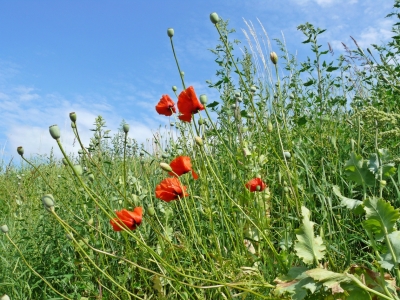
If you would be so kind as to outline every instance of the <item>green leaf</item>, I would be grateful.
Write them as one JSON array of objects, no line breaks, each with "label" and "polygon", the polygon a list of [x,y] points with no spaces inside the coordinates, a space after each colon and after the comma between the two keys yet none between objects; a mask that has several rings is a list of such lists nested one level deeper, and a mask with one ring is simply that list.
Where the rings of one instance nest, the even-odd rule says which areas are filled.
[{"label": "green leaf", "polygon": [[339,198],[341,199],[341,206],[347,207],[347,208],[352,210],[357,214],[361,214],[363,211],[363,205],[362,207],[363,202],[359,200],[355,199],[348,198],[342,195],[339,189],[339,186],[335,185],[332,187],[334,194]]},{"label": "green leaf", "polygon": [[217,106],[218,104],[219,106],[219,102],[215,101],[207,105],[208,108],[213,108]]},{"label": "green leaf", "polygon": [[316,238],[314,235],[313,228],[315,223],[310,220],[310,211],[305,207],[303,206],[301,207],[303,219],[302,224],[299,229],[295,230],[298,241],[296,241],[294,249],[295,248],[298,257],[302,259],[304,263],[308,264],[312,264],[323,258],[325,253],[326,248],[321,237],[317,236]]},{"label": "green leaf", "polygon": [[311,79],[310,80],[304,83],[303,85],[307,87],[308,86],[310,86],[315,83],[315,80]]},{"label": "green leaf", "polygon": [[390,251],[388,251],[384,254],[381,256],[381,260],[379,262],[383,268],[387,269],[387,270],[391,271],[395,265],[395,264],[399,263],[400,253],[400,231],[394,231],[388,235],[389,241],[391,244],[391,246],[395,255],[395,256],[394,260]]},{"label": "green leaf", "polygon": [[338,67],[331,67],[331,66],[327,68],[326,71],[326,72],[330,72],[334,71],[338,69]]},{"label": "green leaf", "polygon": [[382,175],[383,179],[385,179],[389,178],[395,174],[396,172],[396,168],[394,164],[395,163],[389,163],[382,166]]},{"label": "green leaf", "polygon": [[287,275],[280,276],[275,279],[274,282],[277,283],[274,293],[277,296],[281,296],[287,293],[291,295],[291,299],[302,300],[307,296],[307,289],[311,291],[317,288],[315,284],[312,279],[306,274],[307,268],[303,267],[292,267],[289,271]]},{"label": "green leaf", "polygon": [[389,233],[393,232],[395,224],[398,219],[400,215],[399,210],[394,208],[391,204],[384,200],[373,197],[365,200],[364,203],[364,209],[366,212],[366,219],[364,223],[365,228],[375,234],[376,239],[379,240],[384,237],[385,233]]},{"label": "green leaf", "polygon": [[341,288],[340,283],[343,282],[351,282],[351,279],[344,275],[344,274],[332,272],[325,269],[320,268],[317,268],[306,271],[307,276],[308,275],[316,281],[322,282],[324,286],[325,286],[332,290],[332,294],[338,293],[342,293],[345,291]]},{"label": "green leaf", "polygon": [[361,185],[369,185],[373,186],[375,183],[375,179],[374,175],[369,169],[367,165],[367,161],[364,161],[361,155],[358,155],[354,152],[351,153],[351,158],[346,162],[345,169],[345,173],[349,179]]}]

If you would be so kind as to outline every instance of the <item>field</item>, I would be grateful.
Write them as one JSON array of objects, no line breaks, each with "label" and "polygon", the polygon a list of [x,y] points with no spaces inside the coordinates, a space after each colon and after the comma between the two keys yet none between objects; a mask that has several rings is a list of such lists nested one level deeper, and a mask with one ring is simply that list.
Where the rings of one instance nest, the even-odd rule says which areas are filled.
[{"label": "field", "polygon": [[[229,24],[213,12],[209,19],[220,35],[219,45],[214,49],[217,81],[207,83],[221,95],[217,100],[208,100],[206,95],[196,95],[196,87],[186,85],[174,44],[174,29],[168,29],[167,34],[182,82],[154,101],[154,114],[160,114],[170,121],[167,130],[158,132],[148,145],[139,145],[129,133],[129,124],[122,123],[117,134],[111,136],[101,115],[96,119],[90,144],[84,146],[79,135],[79,112],[70,112],[71,127],[81,148],[78,158],[69,156],[64,152],[57,124],[50,126],[49,133],[65,158],[59,159],[50,154],[46,159],[25,158],[23,145],[16,150],[24,162],[18,167],[3,161],[0,178],[0,299],[349,299],[398,299],[400,248],[399,218],[400,188],[400,83],[400,23],[394,23],[392,41],[362,50],[354,39],[354,45],[345,45],[346,55],[335,58],[328,47],[318,42],[323,30],[308,23],[298,26],[310,48],[309,58],[301,63],[288,52],[282,40],[275,41],[280,51],[265,54],[258,45],[257,35],[249,33],[243,56],[235,55],[236,42],[231,40]],[[395,1],[391,18],[399,19],[400,1]]]}]

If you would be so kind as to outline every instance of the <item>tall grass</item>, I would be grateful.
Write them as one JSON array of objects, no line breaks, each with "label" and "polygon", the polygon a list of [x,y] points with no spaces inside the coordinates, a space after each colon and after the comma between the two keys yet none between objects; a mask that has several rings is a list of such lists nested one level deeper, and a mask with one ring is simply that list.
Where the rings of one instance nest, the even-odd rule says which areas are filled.
[{"label": "tall grass", "polygon": [[[251,22],[244,33],[248,43],[239,57],[234,57],[235,41],[231,41],[229,24],[212,14],[211,19],[220,34],[220,42],[214,50],[218,81],[207,83],[221,94],[219,100],[209,103],[205,94],[198,97],[205,108],[194,110],[189,123],[172,114],[170,133],[156,135],[150,148],[137,143],[129,134],[129,124],[122,123],[119,132],[113,136],[105,129],[105,120],[99,116],[96,120],[93,137],[88,146],[83,145],[79,136],[79,112],[70,114],[72,129],[82,148],[78,157],[64,156],[62,162],[51,156],[48,163],[31,162],[23,156],[23,148],[17,149],[23,160],[21,167],[8,167],[0,176],[0,223],[3,234],[0,240],[0,294],[7,294],[12,299],[306,299],[373,299],[398,299],[396,288],[400,279],[398,267],[400,252],[396,227],[399,216],[400,185],[397,167],[399,155],[398,61],[399,24],[393,26],[394,38],[388,44],[363,51],[355,42],[353,51],[346,45],[347,54],[329,62],[329,49],[320,44],[319,37],[324,31],[308,23],[299,26],[311,48],[310,57],[301,63],[286,48],[284,40],[274,40],[279,53],[272,52],[271,43],[263,27],[259,37]],[[193,169],[199,175],[183,174],[168,195],[177,199],[167,202],[155,194],[166,178],[174,178],[171,161],[180,156],[189,157],[192,164],[186,171]],[[124,209],[131,210],[143,207],[143,221],[133,221],[132,228],[121,225],[121,231],[115,231],[109,222],[119,223],[116,213]],[[56,126],[49,128],[56,145],[63,151]],[[182,88],[172,88],[176,96],[187,88],[182,74]],[[395,1],[393,16],[397,17],[400,1]],[[168,32],[173,47],[173,30]]]}]

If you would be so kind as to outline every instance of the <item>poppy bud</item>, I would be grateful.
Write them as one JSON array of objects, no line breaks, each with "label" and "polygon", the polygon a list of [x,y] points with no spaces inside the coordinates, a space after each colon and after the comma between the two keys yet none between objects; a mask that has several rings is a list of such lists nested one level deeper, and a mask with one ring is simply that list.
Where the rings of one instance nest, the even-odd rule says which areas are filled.
[{"label": "poppy bud", "polygon": [[79,149],[78,152],[79,155],[82,155],[83,154],[83,150],[81,149]]},{"label": "poppy bud", "polygon": [[205,124],[205,120],[201,118],[201,119],[198,120],[198,124],[201,125]]},{"label": "poppy bud", "polygon": [[291,153],[287,151],[283,151],[284,158],[286,159],[290,159],[291,157]]},{"label": "poppy bud", "polygon": [[382,186],[383,187],[387,185],[387,184],[386,180],[380,180],[379,182],[381,187]]},{"label": "poppy bud", "polygon": [[170,165],[166,163],[162,162],[159,164],[160,166],[164,171],[171,172],[173,171]]},{"label": "poppy bud", "polygon": [[66,167],[68,164],[68,163],[67,159],[63,158],[62,161],[62,162]]},{"label": "poppy bud", "polygon": [[7,294],[3,294],[5,295],[1,296],[0,300],[10,300],[9,296]]},{"label": "poppy bud", "polygon": [[42,202],[45,208],[49,211],[54,211],[54,199],[52,195],[51,194],[47,194],[42,197]]},{"label": "poppy bud", "polygon": [[66,233],[66,237],[70,240],[73,240],[73,235],[70,231],[69,233]]},{"label": "poppy bud", "polygon": [[273,130],[273,126],[271,121],[269,119],[267,126],[267,130],[270,134]]},{"label": "poppy bud", "polygon": [[78,164],[76,165],[74,165],[73,168],[78,175],[82,175],[83,171],[82,166]]},{"label": "poppy bud", "polygon": [[197,136],[195,137],[195,141],[198,146],[203,146],[203,139],[202,141],[201,137]]},{"label": "poppy bud", "polygon": [[203,94],[201,95],[200,96],[200,103],[204,105],[207,104],[208,98],[207,100],[207,95]]},{"label": "poppy bud", "polygon": [[18,146],[20,147],[17,147],[17,153],[21,156],[23,156],[24,152],[24,148],[22,146]]},{"label": "poppy bud", "polygon": [[174,35],[174,29],[172,28],[168,28],[167,33],[170,38],[172,38]]},{"label": "poppy bud", "polygon": [[145,155],[144,151],[140,151],[140,156],[144,156]]},{"label": "poppy bud", "polygon": [[94,177],[93,173],[91,173],[88,175],[88,179],[92,182],[94,181]]},{"label": "poppy bud", "polygon": [[242,102],[243,101],[242,97],[238,97],[237,100],[238,102]]},{"label": "poppy bud", "polygon": [[124,124],[123,126],[123,130],[126,135],[129,131],[129,124]]},{"label": "poppy bud", "polygon": [[177,87],[176,86],[172,86],[172,89],[175,93],[177,91]]},{"label": "poppy bud", "polygon": [[235,98],[240,98],[241,97],[241,93],[239,92],[235,92]]},{"label": "poppy bud", "polygon": [[273,64],[276,65],[278,61],[278,57],[276,53],[275,52],[271,52],[270,54],[270,58]]},{"label": "poppy bud", "polygon": [[49,127],[49,131],[51,135],[54,138],[52,139],[58,140],[60,137],[60,130],[58,126],[59,125],[53,125]]},{"label": "poppy bud", "polygon": [[217,24],[219,21],[219,17],[217,13],[214,12],[210,14],[210,19],[213,24]]},{"label": "poppy bud", "polygon": [[153,206],[148,206],[147,210],[147,214],[150,216],[154,216],[155,214],[155,210]]},{"label": "poppy bud", "polygon": [[77,116],[75,112],[71,112],[69,115],[70,119],[73,123],[75,123],[77,119]]},{"label": "poppy bud", "polygon": [[0,228],[0,230],[4,233],[8,233],[9,230],[7,225],[2,225]]},{"label": "poppy bud", "polygon": [[182,72],[181,70],[180,74],[183,78],[185,74],[183,71]]},{"label": "poppy bud", "polygon": [[164,159],[168,158],[170,156],[168,154],[164,153],[162,153],[161,157]]}]

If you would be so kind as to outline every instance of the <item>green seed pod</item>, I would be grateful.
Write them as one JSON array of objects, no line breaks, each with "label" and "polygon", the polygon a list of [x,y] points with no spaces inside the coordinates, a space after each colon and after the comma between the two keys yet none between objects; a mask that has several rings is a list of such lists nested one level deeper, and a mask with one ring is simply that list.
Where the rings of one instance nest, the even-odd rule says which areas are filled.
[{"label": "green seed pod", "polygon": [[267,130],[270,134],[273,130],[273,126],[271,121],[269,120],[267,124]]},{"label": "green seed pod", "polygon": [[145,155],[145,152],[144,151],[140,151],[140,154],[138,155],[143,156]]},{"label": "green seed pod", "polygon": [[54,140],[59,140],[60,136],[60,130],[58,126],[59,125],[53,125],[49,127],[49,131]]},{"label": "green seed pod", "polygon": [[253,86],[250,87],[250,91],[253,93],[255,93],[257,91],[257,87],[253,85]]},{"label": "green seed pod", "polygon": [[79,155],[83,155],[83,153],[84,153],[82,149],[79,149],[78,152]]},{"label": "green seed pod", "polygon": [[167,31],[168,36],[171,38],[174,36],[174,29],[172,28],[168,28]]},{"label": "green seed pod", "polygon": [[276,53],[275,52],[271,52],[270,54],[270,58],[273,64],[276,65],[278,61],[278,57]]},{"label": "green seed pod", "polygon": [[71,112],[69,115],[70,119],[73,123],[75,123],[77,119],[77,116],[75,112]]},{"label": "green seed pod", "polygon": [[285,193],[288,193],[289,191],[289,189],[286,185],[283,190],[284,190]]},{"label": "green seed pod", "polygon": [[219,17],[217,13],[214,12],[210,14],[210,19],[213,24],[217,24],[219,21]]},{"label": "green seed pod", "polygon": [[177,91],[177,87],[176,86],[172,86],[172,89],[175,93]]},{"label": "green seed pod", "polygon": [[170,156],[166,153],[162,153],[161,157],[164,159],[168,158]]},{"label": "green seed pod", "polygon": [[62,162],[66,167],[68,164],[68,162],[66,158],[64,158],[63,157]]},{"label": "green seed pod", "polygon": [[41,199],[44,206],[48,211],[54,211],[54,199],[52,194],[47,194],[43,196],[42,199]]},{"label": "green seed pod", "polygon": [[380,181],[380,186],[385,187],[387,184],[386,180],[380,180],[379,183]]},{"label": "green seed pod", "polygon": [[148,206],[147,209],[147,214],[150,216],[154,216],[155,214],[155,210],[153,206]]},{"label": "green seed pod", "polygon": [[74,165],[73,168],[75,171],[79,176],[83,174],[83,169],[81,165],[77,164],[78,165]]},{"label": "green seed pod", "polygon": [[170,165],[166,163],[162,162],[158,165],[160,165],[161,169],[165,170],[163,171],[171,172],[173,171]]},{"label": "green seed pod", "polygon": [[123,126],[123,130],[126,135],[129,131],[129,124],[124,124]]},{"label": "green seed pod", "polygon": [[91,226],[92,226],[94,222],[93,218],[90,218],[87,222],[88,225]]},{"label": "green seed pod", "polygon": [[204,145],[202,138],[198,136],[196,136],[195,139],[196,144],[201,147],[202,146]]},{"label": "green seed pod", "polygon": [[24,148],[22,146],[18,146],[20,147],[17,147],[17,153],[21,156],[23,156],[24,152]]},{"label": "green seed pod", "polygon": [[180,74],[183,78],[185,74],[184,71],[181,71]]},{"label": "green seed pod", "polygon": [[206,105],[208,100],[207,95],[203,94],[201,95],[200,96],[200,100],[201,104],[205,105],[205,103]]},{"label": "green seed pod", "polygon": [[201,125],[205,124],[205,120],[201,118],[201,119],[198,120],[198,124]]},{"label": "green seed pod", "polygon": [[239,92],[235,92],[235,96],[234,94],[235,98],[240,98],[241,97],[241,93]]},{"label": "green seed pod", "polygon": [[6,294],[4,294],[4,295],[0,297],[0,300],[10,300],[10,297]]},{"label": "green seed pod", "polygon": [[2,225],[0,228],[0,230],[4,233],[8,233],[9,229],[7,225]]},{"label": "green seed pod", "polygon": [[66,233],[66,235],[67,239],[72,240],[73,240],[73,235],[70,231],[69,233]]}]

